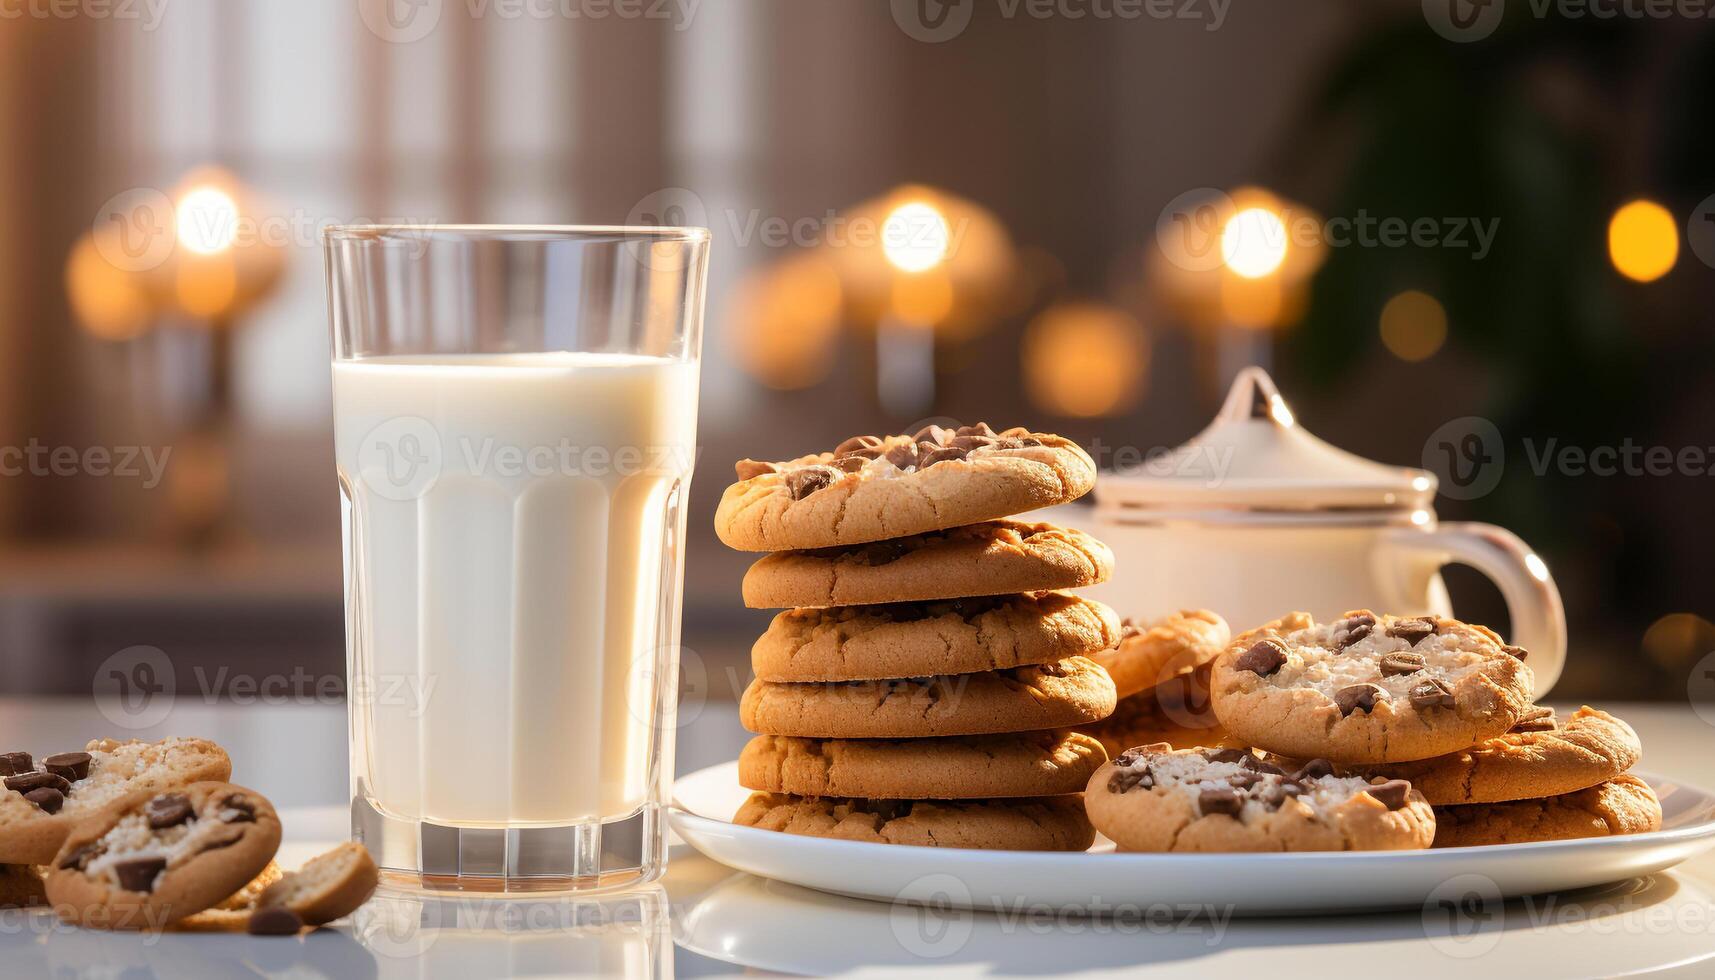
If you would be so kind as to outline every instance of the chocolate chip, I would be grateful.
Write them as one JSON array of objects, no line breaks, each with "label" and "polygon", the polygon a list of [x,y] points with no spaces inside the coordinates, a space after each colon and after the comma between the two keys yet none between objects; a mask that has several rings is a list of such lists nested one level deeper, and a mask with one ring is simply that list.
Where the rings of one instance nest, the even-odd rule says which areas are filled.
[{"label": "chocolate chip", "polygon": [[146,894],[153,892],[156,878],[165,869],[167,862],[165,858],[155,857],[138,857],[117,862],[112,866],[120,886],[127,891]]},{"label": "chocolate chip", "polygon": [[833,466],[848,474],[860,471],[870,462],[870,458],[856,454],[850,454],[836,458],[833,462]]},{"label": "chocolate chip", "polygon": [[1297,782],[1303,782],[1313,779],[1329,776],[1333,774],[1334,768],[1329,759],[1317,758],[1306,761],[1290,778]]},{"label": "chocolate chip", "polygon": [[303,920],[294,912],[284,906],[268,906],[254,910],[247,923],[247,931],[250,935],[263,936],[279,936],[296,935],[304,926]]},{"label": "chocolate chip", "polygon": [[1437,629],[1437,623],[1432,619],[1425,617],[1421,618],[1398,620],[1388,627],[1387,634],[1392,637],[1406,640],[1409,644],[1414,645],[1426,637],[1434,635]]},{"label": "chocolate chip", "polygon": [[63,806],[66,797],[58,790],[47,786],[24,793],[24,798],[46,813],[51,814],[57,813]]},{"label": "chocolate chip", "polygon": [[43,765],[46,770],[73,782],[87,778],[90,769],[92,758],[88,752],[77,751],[50,755],[43,760]]},{"label": "chocolate chip", "polygon": [[1157,754],[1172,751],[1172,746],[1164,741],[1126,749],[1119,755],[1115,761],[1117,765],[1124,766],[1132,765],[1141,760],[1147,759]]},{"label": "chocolate chip", "polygon": [[0,776],[11,776],[30,772],[34,770],[32,756],[26,752],[7,752],[0,755]]},{"label": "chocolate chip", "polygon": [[1390,811],[1399,810],[1407,804],[1411,786],[1409,782],[1399,779],[1392,779],[1366,787],[1365,791],[1385,806]]},{"label": "chocolate chip", "polygon": [[955,448],[967,452],[988,447],[995,444],[998,440],[993,437],[977,435],[961,435],[953,438],[949,444],[949,448]]},{"label": "chocolate chip", "polygon": [[785,483],[792,500],[800,500],[831,485],[843,475],[831,466],[814,465],[798,468],[787,473]]},{"label": "chocolate chip", "polygon": [[1417,672],[1424,669],[1426,665],[1425,658],[1420,654],[1406,651],[1386,654],[1379,660],[1379,669],[1383,677],[1403,675]]},{"label": "chocolate chip", "polygon": [[1390,701],[1391,697],[1386,690],[1374,684],[1358,684],[1341,689],[1335,693],[1335,701],[1343,715],[1350,715],[1355,710],[1361,710],[1368,714],[1376,705]]},{"label": "chocolate chip", "polygon": [[1245,795],[1236,789],[1210,788],[1201,791],[1198,796],[1198,810],[1204,816],[1223,814],[1236,817],[1242,810]]},{"label": "chocolate chip", "polygon": [[925,469],[938,463],[946,461],[963,460],[967,454],[965,450],[954,447],[944,447],[932,449],[922,454],[919,459],[918,469]]},{"label": "chocolate chip", "polygon": [[876,436],[865,435],[867,436],[854,436],[843,441],[833,451],[835,456],[841,456],[857,452],[861,450],[879,450],[884,444],[884,440]]},{"label": "chocolate chip", "polygon": [[903,444],[892,447],[885,454],[885,458],[898,469],[904,470],[916,467],[918,456],[918,442],[907,445]]},{"label": "chocolate chip", "polygon": [[4,777],[4,789],[27,793],[38,788],[53,788],[64,794],[70,792],[71,786],[68,780],[57,774],[44,771],[32,771]]},{"label": "chocolate chip", "polygon": [[1252,757],[1250,752],[1246,750],[1226,748],[1227,749],[1204,749],[1202,753],[1205,759],[1211,762],[1226,763],[1242,763]]},{"label": "chocolate chip", "polygon": [[1529,654],[1527,650],[1521,647],[1508,645],[1502,647],[1503,652],[1521,661],[1525,661]]},{"label": "chocolate chip", "polygon": [[255,805],[241,794],[232,794],[221,802],[221,811],[218,816],[221,822],[229,824],[243,822],[255,822],[256,815]]},{"label": "chocolate chip", "polygon": [[1341,653],[1351,646],[1370,636],[1377,624],[1373,615],[1365,613],[1349,617],[1336,624],[1333,633],[1333,639],[1336,653]]},{"label": "chocolate chip", "polygon": [[1235,788],[1247,789],[1265,781],[1266,777],[1261,773],[1253,771],[1241,771],[1228,776],[1226,781]]},{"label": "chocolate chip", "polygon": [[775,463],[748,459],[743,459],[735,463],[735,473],[740,481],[750,480],[763,475],[778,472],[778,468]]},{"label": "chocolate chip", "polygon": [[1153,776],[1148,766],[1138,768],[1116,768],[1108,781],[1107,788],[1110,793],[1124,794],[1134,788],[1151,789],[1154,785]]},{"label": "chocolate chip", "polygon": [[78,846],[59,862],[58,867],[62,870],[84,870],[90,862],[105,852],[104,847],[98,842],[90,842]]},{"label": "chocolate chip", "polygon": [[1456,704],[1452,690],[1442,681],[1435,679],[1427,679],[1413,685],[1408,691],[1408,698],[1412,707],[1420,711],[1436,708],[1451,708]]},{"label": "chocolate chip", "polygon": [[142,810],[152,829],[158,830],[177,826],[191,819],[194,814],[194,809],[189,798],[181,794],[163,794],[148,801]]},{"label": "chocolate chip", "polygon": [[1235,661],[1235,669],[1251,671],[1260,676],[1270,676],[1288,661],[1288,653],[1283,644],[1274,639],[1263,639],[1252,646]]},{"label": "chocolate chip", "polygon": [[1044,446],[1044,444],[1041,440],[1030,436],[1020,437],[1020,445],[1024,448]]},{"label": "chocolate chip", "polygon": [[1270,775],[1285,775],[1285,771],[1281,767],[1250,754],[1246,759],[1241,760],[1240,764],[1246,769],[1252,772]]}]

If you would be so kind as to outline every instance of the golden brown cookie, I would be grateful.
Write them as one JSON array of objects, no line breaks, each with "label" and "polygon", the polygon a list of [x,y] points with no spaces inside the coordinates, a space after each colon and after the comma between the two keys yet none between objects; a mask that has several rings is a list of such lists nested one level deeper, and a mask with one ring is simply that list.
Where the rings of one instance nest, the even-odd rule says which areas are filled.
[{"label": "golden brown cookie", "polygon": [[1111,679],[1088,658],[1074,657],[1060,662],[990,672],[905,679],[816,684],[790,684],[753,680],[740,701],[741,723],[753,733],[814,738],[913,738],[1066,728],[1098,720],[1112,712],[1115,701]]},{"label": "golden brown cookie", "polygon": [[1609,714],[1586,706],[1561,721],[1550,708],[1533,709],[1514,730],[1458,752],[1419,761],[1360,767],[1341,767],[1352,774],[1408,779],[1436,806],[1510,801],[1563,795],[1603,783],[1630,769],[1641,757],[1641,745],[1631,726]]},{"label": "golden brown cookie", "polygon": [[762,557],[746,573],[742,588],[746,605],[755,608],[825,607],[1048,591],[1089,586],[1108,580],[1114,559],[1108,547],[1083,532],[1047,524],[1005,520],[987,522],[865,544],[813,550],[779,552]]},{"label": "golden brown cookie", "polygon": [[272,804],[252,790],[224,782],[203,782],[163,793],[138,793],[83,822],[68,836],[46,879],[46,893],[57,914],[68,922],[97,928],[155,930],[216,905],[254,879],[271,861],[279,845],[282,830]]},{"label": "golden brown cookie", "polygon": [[1662,813],[1658,798],[1646,782],[1630,774],[1623,774],[1596,786],[1559,796],[1507,802],[1436,807],[1435,847],[1456,847],[1571,839],[1644,833],[1661,829]]},{"label": "golden brown cookie", "polygon": [[898,740],[876,739],[815,739],[761,735],[752,739],[739,758],[739,783],[747,789],[804,796],[886,799],[956,799],[1055,796],[1082,791],[1090,776],[1108,757],[1098,742],[1087,736],[1060,730],[1025,733]]},{"label": "golden brown cookie", "polygon": [[1097,470],[1089,456],[1071,440],[1018,428],[996,433],[984,423],[953,430],[931,425],[913,435],[853,437],[833,450],[779,463],[745,460],[736,465],[739,480],[724,491],[714,524],[721,541],[740,551],[774,551],[826,548],[907,536],[993,520],[1077,499],[1092,488]]},{"label": "golden brown cookie", "polygon": [[1095,837],[1078,795],[1004,800],[932,801],[898,801],[800,797],[756,792],[736,813],[734,823],[780,832],[855,841],[918,846],[1010,850],[1083,851],[1093,843]]},{"label": "golden brown cookie", "polygon": [[4,776],[5,791],[0,794],[0,864],[50,864],[75,824],[136,792],[153,792],[207,780],[229,779],[232,765],[226,752],[213,742],[192,738],[168,738],[156,743],[94,739],[81,751],[57,753],[38,760],[23,751],[0,754],[0,776]]},{"label": "golden brown cookie", "polygon": [[360,843],[346,842],[332,850],[313,858],[297,871],[287,874],[260,895],[255,905],[259,911],[277,907],[290,910],[305,924],[313,926],[326,924],[354,912],[372,896],[379,884],[379,870],[367,849]]},{"label": "golden brown cookie", "polygon": [[33,865],[0,865],[0,908],[19,908],[45,904],[45,896],[42,867]]},{"label": "golden brown cookie", "polygon": [[1086,788],[1085,804],[1093,825],[1123,850],[1160,852],[1299,851],[1420,849],[1429,846],[1436,826],[1431,807],[1404,780],[1377,781],[1335,776],[1324,759],[1291,774],[1245,750],[1175,750],[1163,743],[1129,750],[1099,769]]},{"label": "golden brown cookie", "polygon": [[1361,609],[1330,623],[1318,624],[1306,613],[1295,613],[1242,635],[1215,661],[1212,691],[1214,712],[1232,735],[1273,753],[1300,758],[1322,757],[1354,764],[1412,761],[1447,754],[1509,731],[1527,708],[1533,681],[1523,650],[1503,645],[1491,630],[1444,618],[1379,616]]},{"label": "golden brown cookie", "polygon": [[778,614],[752,649],[752,666],[759,679],[775,682],[809,682],[880,679],[968,673],[1057,661],[1102,649],[1120,634],[1118,618],[1104,604],[1063,593],[1041,593],[913,603],[789,610]]},{"label": "golden brown cookie", "polygon": [[1112,715],[1101,721],[1076,729],[1099,740],[1111,758],[1127,749],[1153,743],[1168,743],[1175,749],[1210,748],[1248,748],[1247,744],[1236,739],[1224,729],[1210,707],[1209,686],[1211,667],[1207,664],[1195,671],[1119,700]]},{"label": "golden brown cookie", "polygon": [[1118,696],[1123,699],[1190,672],[1212,661],[1225,649],[1231,638],[1228,626],[1220,616],[1207,610],[1184,610],[1147,625],[1135,624],[1128,618],[1122,623],[1118,645],[1090,655],[1114,680]]}]

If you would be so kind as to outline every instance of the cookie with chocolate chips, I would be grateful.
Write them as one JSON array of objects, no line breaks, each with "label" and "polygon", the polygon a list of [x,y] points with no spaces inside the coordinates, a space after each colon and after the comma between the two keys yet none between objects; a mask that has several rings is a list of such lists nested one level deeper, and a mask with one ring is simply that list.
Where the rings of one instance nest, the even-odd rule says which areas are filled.
[{"label": "cookie with chocolate chips", "polygon": [[1091,775],[1108,757],[1095,738],[1067,731],[1039,731],[1022,733],[915,739],[816,739],[760,735],[751,740],[739,758],[739,782],[747,789],[804,796],[885,799],[955,799],[1037,797],[1080,793]]},{"label": "cookie with chocolate chips", "polygon": [[0,752],[0,775],[4,788],[0,793],[0,864],[48,865],[76,823],[133,793],[160,790],[206,780],[229,779],[232,767],[227,753],[213,742],[191,738],[170,738],[155,743],[99,739],[89,742],[82,750],[49,754],[39,759],[24,751]]},{"label": "cookie with chocolate chips", "polygon": [[43,868],[32,865],[0,865],[0,909],[15,908],[25,908],[44,904],[46,900],[43,879]]},{"label": "cookie with chocolate chips", "polygon": [[80,824],[55,856],[45,882],[48,899],[63,920],[77,924],[109,929],[156,930],[215,905],[253,880],[272,860],[281,840],[280,822],[270,802],[252,790],[225,782],[200,782],[174,790],[133,794]]},{"label": "cookie with chocolate chips", "polygon": [[761,558],[746,572],[742,588],[746,605],[755,608],[822,607],[1059,590],[1093,585],[1108,580],[1114,560],[1108,547],[1083,532],[1048,524],[1003,520],[981,523],[881,541],[823,549],[778,552]]},{"label": "cookie with chocolate chips", "polygon": [[1354,775],[1406,778],[1435,806],[1502,802],[1564,795],[1601,784],[1629,770],[1641,757],[1641,744],[1634,730],[1621,719],[1586,705],[1562,720],[1551,708],[1534,705],[1510,732],[1446,755],[1413,762],[1341,768]]},{"label": "cookie with chocolate chips", "polygon": [[1205,665],[1196,670],[1119,700],[1112,715],[1096,723],[1080,726],[1076,730],[1097,739],[1112,757],[1132,747],[1155,743],[1166,743],[1177,749],[1206,748],[1245,748],[1245,744],[1232,737],[1221,725],[1210,704],[1209,690],[1211,666]]},{"label": "cookie with chocolate chips", "polygon": [[1112,712],[1115,702],[1113,685],[1104,670],[1085,657],[1072,657],[1059,662],[970,674],[813,684],[752,681],[740,701],[740,720],[746,729],[759,734],[799,736],[809,738],[915,738],[1067,728],[1099,720]]},{"label": "cookie with chocolate chips", "polygon": [[909,536],[993,520],[1074,500],[1092,489],[1096,473],[1094,462],[1079,446],[1063,437],[1016,428],[998,432],[982,423],[953,430],[931,425],[911,435],[852,437],[831,450],[781,462],[741,461],[736,467],[738,481],[727,488],[717,508],[715,527],[722,542],[740,551],[774,551],[828,548]]},{"label": "cookie with chocolate chips", "polygon": [[1427,848],[1434,836],[1435,820],[1430,805],[1404,780],[1370,780],[1335,775],[1326,760],[1317,760],[1291,772],[1245,749],[1176,749],[1160,743],[1128,750],[1096,771],[1085,791],[1085,805],[1093,826],[1124,850],[1158,852],[1392,850]]},{"label": "cookie with chocolate chips", "polygon": [[1436,807],[1435,848],[1507,844],[1613,836],[1651,832],[1661,829],[1662,813],[1659,799],[1648,783],[1635,775],[1623,774],[1595,786],[1556,796],[1493,803]]},{"label": "cookie with chocolate chips", "polygon": [[1506,647],[1490,629],[1445,618],[1401,618],[1357,610],[1329,623],[1318,623],[1307,613],[1295,613],[1239,636],[1214,663],[1213,709],[1230,733],[1261,749],[1292,757],[1323,757],[1350,764],[1405,762],[1443,755],[1504,734],[1523,718],[1529,706],[1533,678],[1520,650]]},{"label": "cookie with chocolate chips", "polygon": [[1192,672],[1210,662],[1224,650],[1230,640],[1229,626],[1219,615],[1207,610],[1183,610],[1150,623],[1135,623],[1129,618],[1122,622],[1117,644],[1089,656],[1111,674],[1119,698],[1126,698]]},{"label": "cookie with chocolate chips", "polygon": [[918,846],[1005,850],[1084,851],[1093,843],[1095,835],[1077,795],[998,800],[907,801],[804,797],[756,792],[741,807],[733,818],[735,824],[787,833],[846,840]]},{"label": "cookie with chocolate chips", "polygon": [[802,608],[781,612],[752,647],[752,664],[757,677],[770,682],[810,682],[864,680],[968,673],[1058,661],[1104,649],[1117,639],[1121,625],[1112,611],[1100,603],[1064,593],[1052,592],[923,602],[827,608]]}]

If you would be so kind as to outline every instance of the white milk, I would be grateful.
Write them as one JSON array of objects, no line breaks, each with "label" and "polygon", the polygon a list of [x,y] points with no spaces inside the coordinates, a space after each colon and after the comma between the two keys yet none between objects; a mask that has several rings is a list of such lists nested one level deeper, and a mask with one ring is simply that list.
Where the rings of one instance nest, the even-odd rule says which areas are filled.
[{"label": "white milk", "polygon": [[458,826],[560,825],[630,814],[644,802],[652,775],[652,736],[671,720],[672,692],[657,718],[656,659],[660,646],[677,642],[683,506],[694,459],[697,365],[630,355],[552,353],[360,359],[333,364],[337,459],[344,511],[354,787],[385,814]]}]

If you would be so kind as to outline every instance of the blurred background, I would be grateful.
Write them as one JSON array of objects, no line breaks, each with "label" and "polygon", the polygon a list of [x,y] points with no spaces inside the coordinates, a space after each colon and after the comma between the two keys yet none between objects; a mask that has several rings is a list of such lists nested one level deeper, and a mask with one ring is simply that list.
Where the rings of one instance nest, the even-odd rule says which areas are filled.
[{"label": "blurred background", "polygon": [[[768,613],[742,610],[735,585],[749,559],[719,546],[710,520],[735,458],[792,458],[860,432],[908,431],[935,417],[1031,426],[1110,446],[1172,448],[1205,425],[1240,366],[1267,366],[1306,427],[1343,448],[1396,465],[1432,465],[1438,430],[1474,417],[1491,422],[1506,464],[1438,502],[1441,518],[1486,520],[1516,530],[1547,559],[1565,596],[1573,651],[1557,696],[1681,700],[1715,642],[1715,478],[1715,130],[1715,23],[1665,7],[1598,19],[1585,6],[1467,1],[1073,0],[248,0],[0,3],[0,656],[6,693],[84,693],[103,660],[139,643],[164,649],[180,664],[344,678],[340,553],[320,228],[350,221],[706,224],[714,235],[684,638],[712,669],[740,671]],[[1447,575],[1463,617],[1505,625],[1505,607],[1483,578],[1455,569]],[[904,214],[943,234],[890,250],[876,231]],[[1566,450],[1615,452],[1612,472],[1567,463]]]}]

